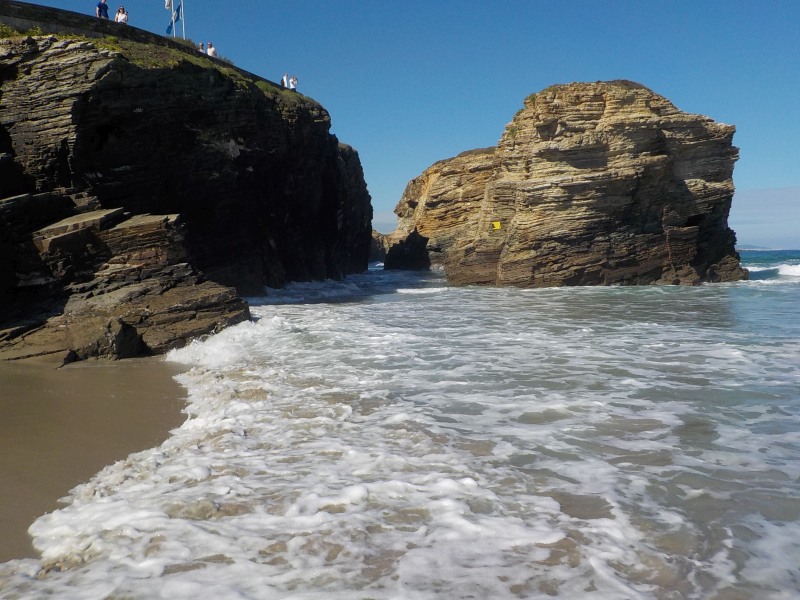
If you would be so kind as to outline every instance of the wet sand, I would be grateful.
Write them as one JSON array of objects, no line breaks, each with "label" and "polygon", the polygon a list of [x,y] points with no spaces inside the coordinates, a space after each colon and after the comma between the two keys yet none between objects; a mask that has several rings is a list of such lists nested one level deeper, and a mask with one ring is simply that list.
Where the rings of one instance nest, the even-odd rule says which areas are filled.
[{"label": "wet sand", "polygon": [[0,563],[14,558],[37,557],[26,528],[39,516],[59,508],[59,499],[75,486],[88,480],[102,468],[135,452],[159,445],[168,437],[168,432],[184,422],[185,390],[171,378],[182,370],[180,366],[166,363],[161,359],[130,359],[116,362],[85,361],[57,369],[51,364],[26,362],[0,363]]}]

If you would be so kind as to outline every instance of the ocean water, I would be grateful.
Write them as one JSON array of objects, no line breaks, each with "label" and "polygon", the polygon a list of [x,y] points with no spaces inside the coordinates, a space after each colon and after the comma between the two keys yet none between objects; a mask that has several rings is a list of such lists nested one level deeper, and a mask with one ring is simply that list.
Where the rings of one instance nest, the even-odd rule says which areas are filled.
[{"label": "ocean water", "polygon": [[743,263],[753,271],[751,281],[694,287],[508,289],[447,287],[441,275],[375,271],[340,282],[294,285],[251,300],[256,319],[169,354],[169,360],[193,366],[179,380],[188,390],[187,420],[161,446],[131,455],[74,489],[65,508],[37,519],[29,529],[43,558],[0,564],[0,598],[94,599],[491,599],[522,598],[607,599],[786,599],[800,597],[800,252],[743,252]]}]

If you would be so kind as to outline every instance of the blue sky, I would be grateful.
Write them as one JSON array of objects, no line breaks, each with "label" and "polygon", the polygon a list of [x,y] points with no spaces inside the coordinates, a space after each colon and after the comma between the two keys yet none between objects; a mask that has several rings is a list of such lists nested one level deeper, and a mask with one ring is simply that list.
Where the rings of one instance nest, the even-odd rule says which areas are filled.
[{"label": "blue sky", "polygon": [[[298,76],[300,91],[320,101],[331,113],[333,133],[359,151],[375,210],[374,226],[383,232],[393,229],[393,210],[407,182],[434,162],[470,149],[494,145],[527,96],[555,83],[617,79],[635,80],[671,100],[678,108],[738,127],[734,142],[741,150],[733,177],[737,188],[730,221],[742,244],[800,248],[800,3],[796,0],[603,0],[483,0],[408,0],[404,2],[384,0],[184,0],[186,36],[196,41],[213,41],[220,54],[252,73],[277,81],[285,70]],[[163,34],[170,19],[162,0],[126,0],[131,25]],[[93,14],[95,0],[40,0],[34,3]],[[115,12],[121,1],[109,0],[110,12]]]}]

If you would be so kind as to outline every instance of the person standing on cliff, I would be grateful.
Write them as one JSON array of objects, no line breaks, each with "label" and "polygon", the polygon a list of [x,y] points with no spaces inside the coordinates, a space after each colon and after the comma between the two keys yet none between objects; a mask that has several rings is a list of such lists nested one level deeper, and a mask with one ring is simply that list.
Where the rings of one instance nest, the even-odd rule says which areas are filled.
[{"label": "person standing on cliff", "polygon": [[212,57],[216,57],[217,56],[217,52],[215,47],[213,46],[212,42],[209,41],[207,45],[207,55]]},{"label": "person standing on cliff", "polygon": [[115,22],[120,23],[127,24],[128,20],[128,16],[124,8],[125,7],[120,6],[115,16]]},{"label": "person standing on cliff", "polygon": [[287,88],[289,79],[288,77],[288,73],[284,73],[281,80],[281,87],[283,88]]},{"label": "person standing on cliff", "polygon": [[289,80],[289,89],[295,91],[296,91],[297,87],[298,81],[297,77],[293,74]]},{"label": "person standing on cliff", "polygon": [[99,18],[108,20],[109,18],[108,11],[108,7],[105,0],[100,0],[96,7],[96,16]]}]

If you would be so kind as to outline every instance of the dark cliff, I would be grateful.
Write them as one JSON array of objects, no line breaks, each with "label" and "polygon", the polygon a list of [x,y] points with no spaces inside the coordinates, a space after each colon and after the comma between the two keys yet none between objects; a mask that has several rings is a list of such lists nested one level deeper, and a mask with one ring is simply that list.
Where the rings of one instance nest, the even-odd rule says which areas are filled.
[{"label": "dark cliff", "polygon": [[734,189],[731,173],[739,151],[731,144],[735,128],[703,116],[682,112],[663,97],[629,80],[558,85],[530,96],[504,132],[496,148],[471,151],[433,165],[408,185],[396,209],[400,225],[390,238],[401,241],[387,251],[386,268],[417,268],[425,263],[442,265],[450,283],[524,286],[667,284],[693,284],[746,278],[734,246],[736,237],[727,222]]},{"label": "dark cliff", "polygon": [[[13,357],[71,350],[76,356],[102,355],[119,356],[161,351],[248,317],[247,305],[236,293],[255,294],[290,281],[337,278],[366,269],[371,240],[371,205],[357,153],[330,133],[330,116],[316,101],[154,35],[129,27],[130,37],[41,36],[13,35],[0,40],[0,306],[0,355]],[[107,25],[90,18],[48,9],[48,18],[74,28],[85,21],[86,31]],[[20,7],[28,18],[36,10],[20,3],[0,2],[0,18],[17,10],[7,23],[18,27]],[[98,321],[101,342],[78,343],[89,317]],[[47,339],[59,327],[73,332],[54,351]]]}]

